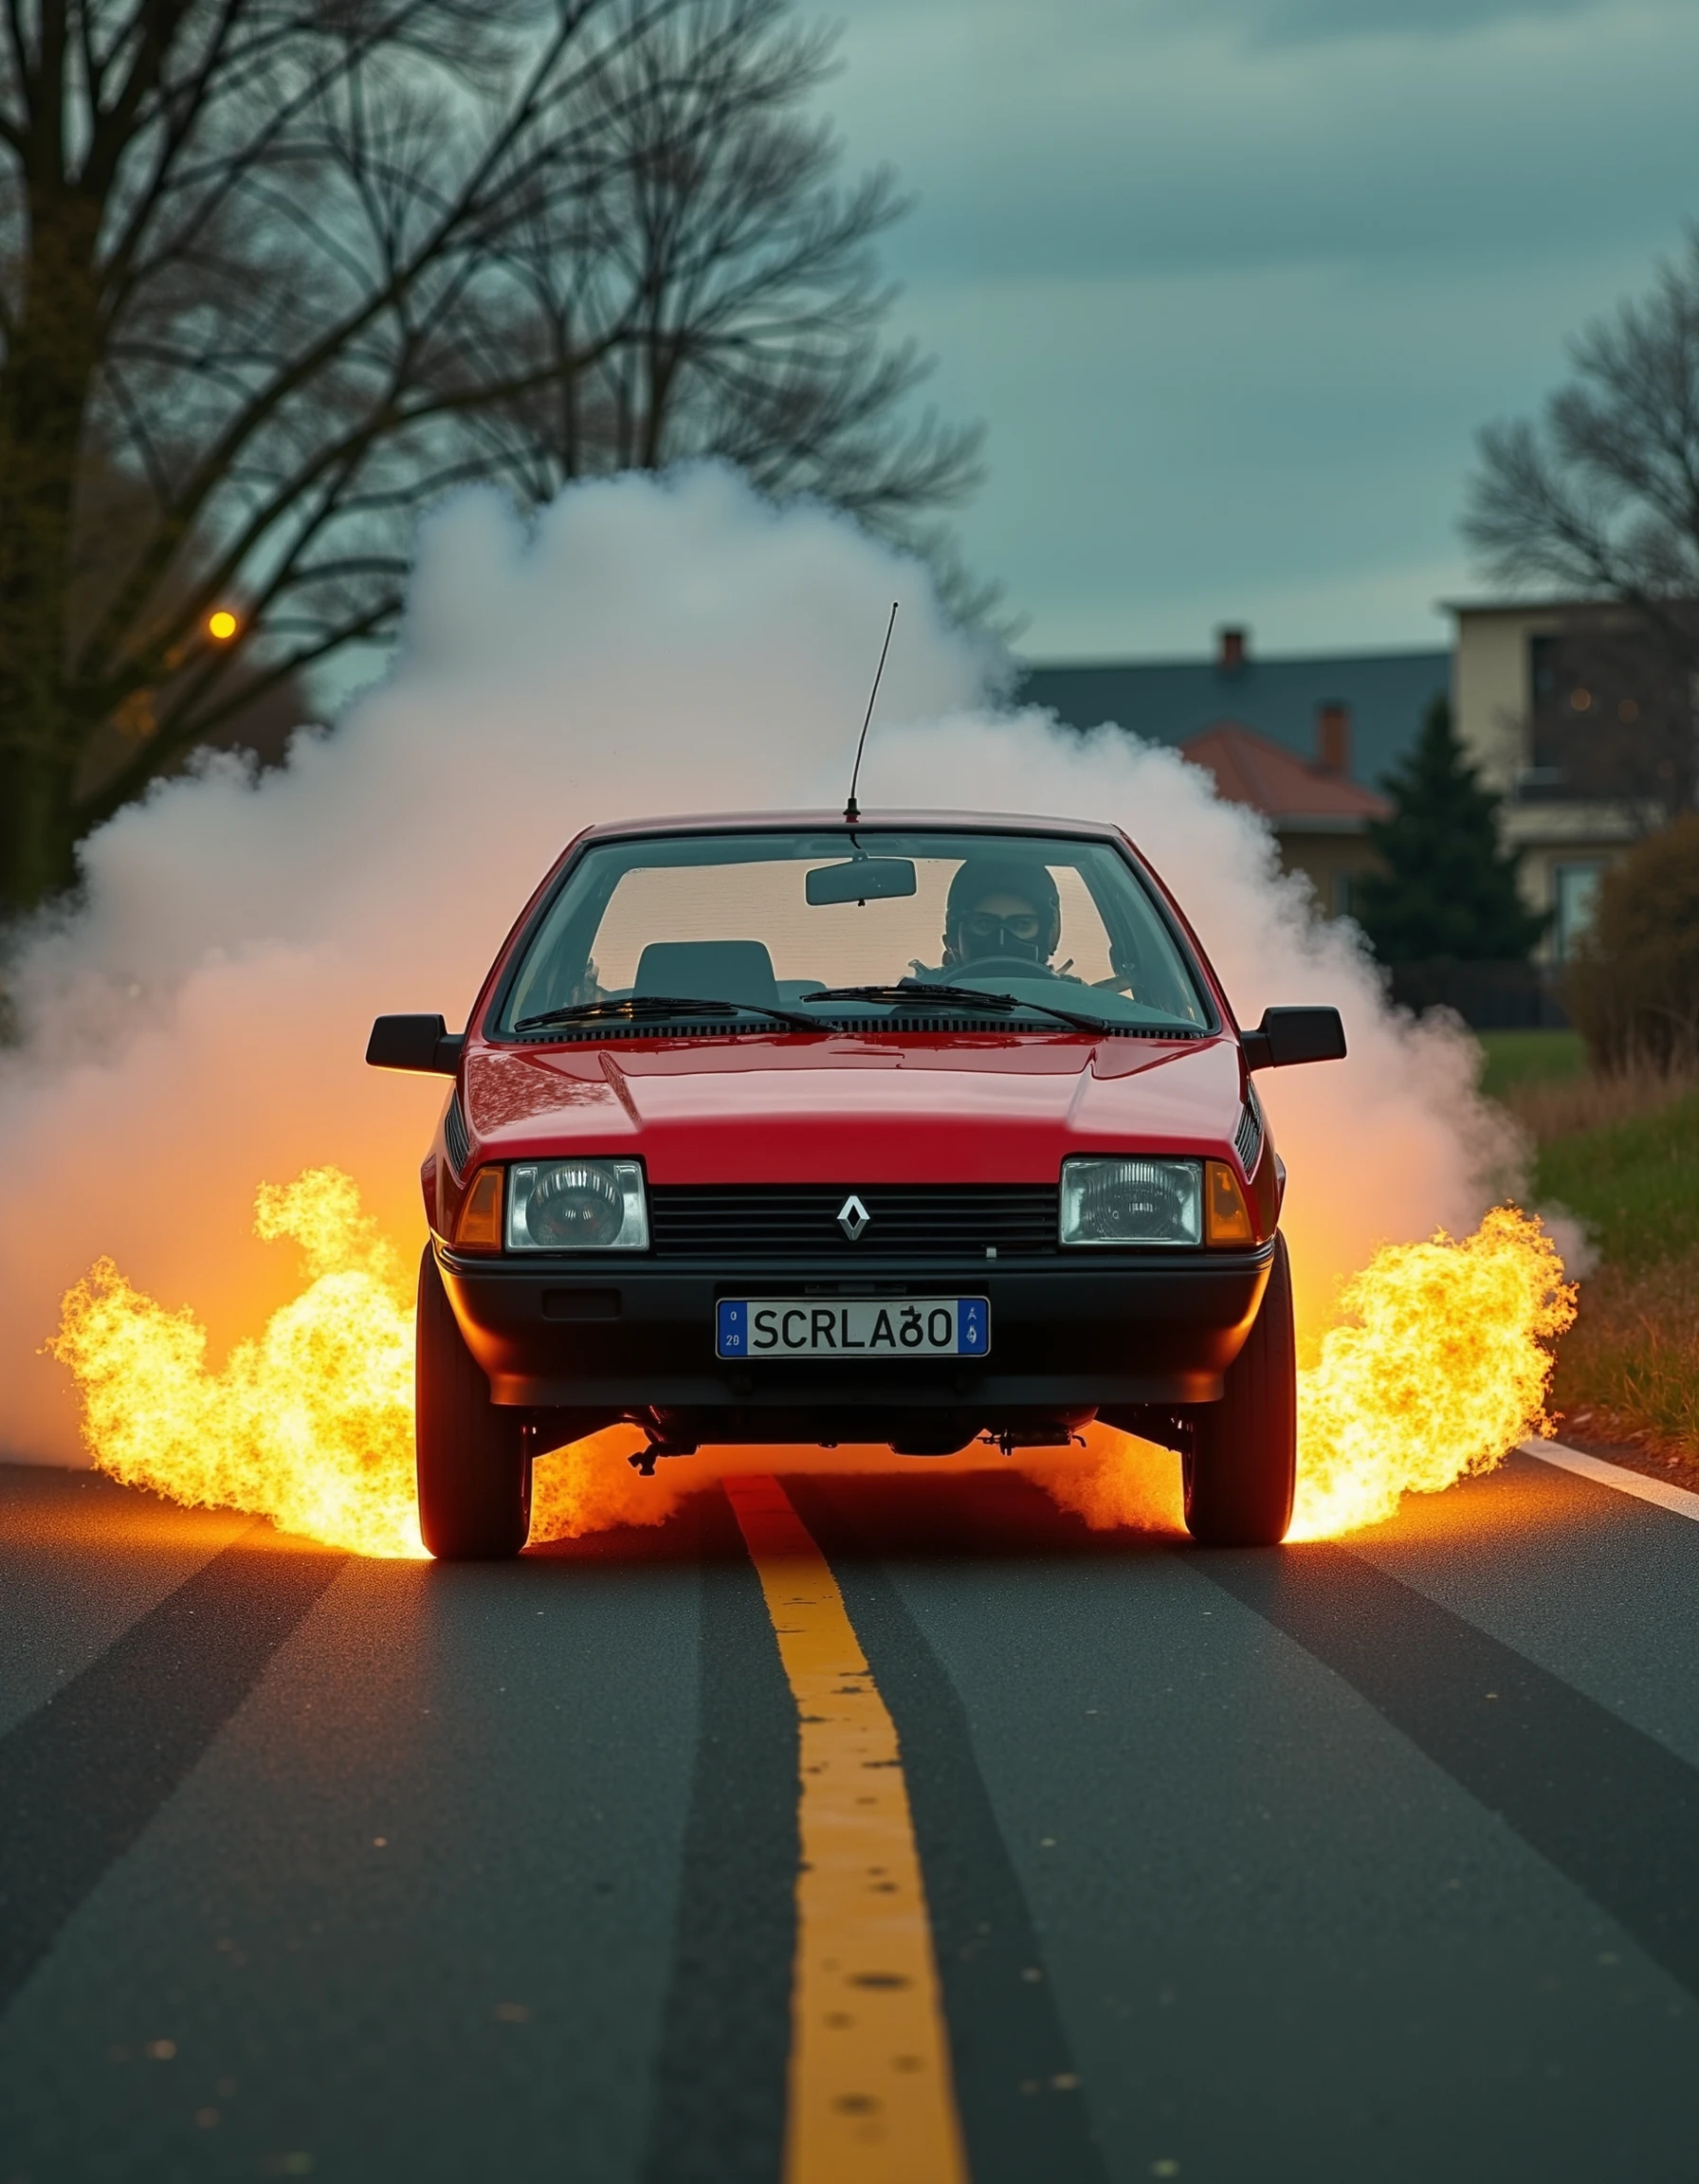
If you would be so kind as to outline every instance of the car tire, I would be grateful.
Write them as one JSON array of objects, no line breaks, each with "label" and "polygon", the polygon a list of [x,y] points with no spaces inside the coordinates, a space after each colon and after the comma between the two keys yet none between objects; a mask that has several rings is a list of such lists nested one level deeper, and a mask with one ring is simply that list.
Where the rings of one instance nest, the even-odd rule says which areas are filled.
[{"label": "car tire", "polygon": [[1272,1546],[1283,1540],[1291,1520],[1296,1472],[1296,1361],[1289,1263],[1284,1237],[1277,1235],[1273,1262],[1260,1309],[1239,1356],[1225,1374],[1222,1399],[1192,1410],[1192,1447],[1182,1457],[1185,1523],[1198,1544],[1218,1547]]},{"label": "car tire", "polygon": [[518,1555],[526,1542],[530,1517],[531,1450],[522,1412],[492,1403],[488,1380],[466,1343],[444,1285],[431,1245],[427,1245],[421,1260],[416,1321],[415,1406],[416,1473],[421,1533],[427,1549],[435,1558],[453,1561],[507,1559]]}]

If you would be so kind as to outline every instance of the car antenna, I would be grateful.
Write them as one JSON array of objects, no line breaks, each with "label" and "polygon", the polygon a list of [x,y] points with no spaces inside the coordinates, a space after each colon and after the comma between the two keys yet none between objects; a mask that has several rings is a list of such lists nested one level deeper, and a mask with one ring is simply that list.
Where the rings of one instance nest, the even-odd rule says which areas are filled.
[{"label": "car antenna", "polygon": [[860,810],[855,794],[866,738],[881,682],[897,614],[899,603],[893,602],[877,669],[874,678],[856,754],[850,788],[844,813],[845,822],[852,827],[860,821]]}]

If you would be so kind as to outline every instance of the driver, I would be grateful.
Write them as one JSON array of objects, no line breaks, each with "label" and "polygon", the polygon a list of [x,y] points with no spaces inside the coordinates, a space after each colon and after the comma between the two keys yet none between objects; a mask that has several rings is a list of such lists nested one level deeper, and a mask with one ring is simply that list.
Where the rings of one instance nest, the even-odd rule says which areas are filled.
[{"label": "driver", "polygon": [[1040,974],[1052,974],[1050,961],[1060,940],[1061,908],[1056,883],[1042,863],[990,857],[965,860],[952,881],[946,900],[943,970],[963,972],[995,959],[1031,963]]}]

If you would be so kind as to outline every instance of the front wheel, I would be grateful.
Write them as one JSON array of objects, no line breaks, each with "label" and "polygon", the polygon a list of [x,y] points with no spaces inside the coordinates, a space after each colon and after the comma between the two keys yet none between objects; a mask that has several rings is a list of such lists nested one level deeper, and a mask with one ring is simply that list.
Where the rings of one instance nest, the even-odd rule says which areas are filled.
[{"label": "front wheel", "polygon": [[1226,1373],[1222,1399],[1193,1410],[1192,1448],[1182,1458],[1185,1522],[1192,1537],[1201,1544],[1227,1547],[1269,1546],[1281,1542],[1291,1520],[1296,1471],[1296,1362],[1289,1265],[1285,1239],[1277,1234],[1274,1259],[1259,1312],[1239,1356]]},{"label": "front wheel", "polygon": [[466,1346],[444,1286],[431,1246],[428,1242],[421,1261],[416,1321],[415,1440],[419,1514],[423,1541],[433,1557],[448,1560],[506,1559],[518,1555],[529,1536],[531,1453],[521,1412],[492,1403],[488,1379]]}]

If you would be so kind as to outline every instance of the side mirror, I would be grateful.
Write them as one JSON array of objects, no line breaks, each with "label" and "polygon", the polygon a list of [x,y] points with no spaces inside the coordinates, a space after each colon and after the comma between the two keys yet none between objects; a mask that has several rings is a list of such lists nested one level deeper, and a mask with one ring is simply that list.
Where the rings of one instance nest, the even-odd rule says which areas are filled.
[{"label": "side mirror", "polygon": [[909,859],[859,857],[847,863],[812,868],[805,876],[805,900],[812,906],[907,897],[917,894],[916,864]]},{"label": "side mirror", "polygon": [[1248,1070],[1345,1058],[1347,1049],[1343,1028],[1337,1007],[1269,1007],[1256,1029],[1241,1033],[1241,1044]]},{"label": "side mirror", "polygon": [[456,1071],[465,1043],[465,1034],[448,1034],[442,1015],[398,1014],[380,1016],[375,1021],[364,1058],[369,1065],[385,1068],[452,1075]]}]

